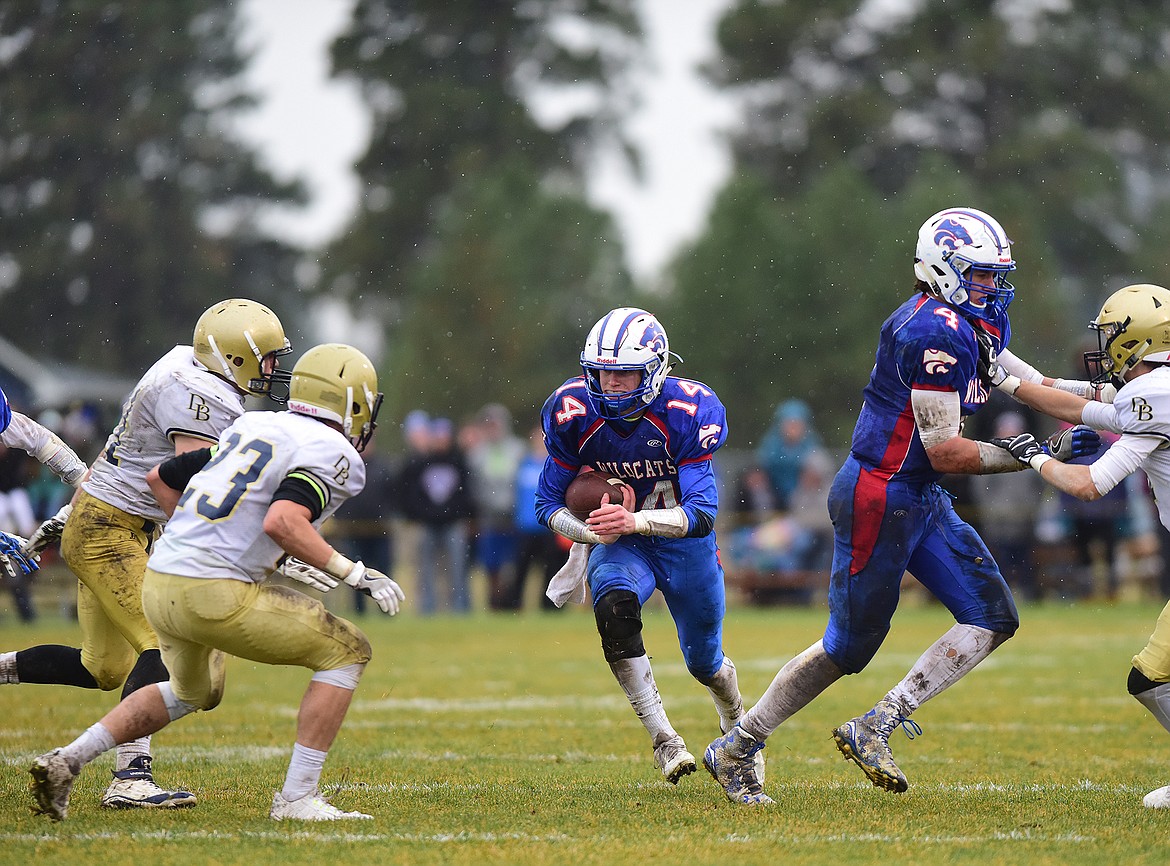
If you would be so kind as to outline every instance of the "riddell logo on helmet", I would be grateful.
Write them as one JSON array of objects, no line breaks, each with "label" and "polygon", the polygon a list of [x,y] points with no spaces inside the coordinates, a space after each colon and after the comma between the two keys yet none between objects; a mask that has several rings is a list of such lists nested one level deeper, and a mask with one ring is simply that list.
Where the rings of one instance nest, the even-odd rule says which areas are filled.
[{"label": "riddell logo on helmet", "polygon": [[308,404],[293,400],[288,401],[289,410],[298,413],[313,416],[319,415],[320,411],[318,407]]}]

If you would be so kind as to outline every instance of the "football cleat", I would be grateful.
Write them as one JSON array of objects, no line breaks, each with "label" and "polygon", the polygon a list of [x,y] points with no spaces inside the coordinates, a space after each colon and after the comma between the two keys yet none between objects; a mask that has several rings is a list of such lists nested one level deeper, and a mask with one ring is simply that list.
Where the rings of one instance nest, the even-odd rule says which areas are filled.
[{"label": "football cleat", "polygon": [[766,805],[775,802],[763,792],[762,783],[756,768],[764,764],[762,752],[766,743],[757,740],[736,724],[728,733],[709,744],[704,753],[703,764],[711,775],[722,788],[730,801],[747,805]]},{"label": "football cleat", "polygon": [[[762,749],[755,752],[754,761],[754,766],[756,778],[762,787],[765,783],[765,758]],[[732,728],[738,726],[739,721],[744,716],[741,714],[739,718],[726,729],[724,729],[721,722],[720,728],[723,734],[728,734]]]},{"label": "football cleat", "polygon": [[1157,809],[1170,809],[1170,786],[1166,786],[1150,792],[1143,799],[1143,804],[1146,808]]},{"label": "football cleat", "polygon": [[132,760],[125,770],[115,771],[112,780],[101,798],[101,806],[105,808],[123,809],[140,808],[181,808],[195,806],[198,800],[193,793],[183,790],[169,791],[156,784],[152,776],[150,756],[141,756]]},{"label": "football cleat", "polygon": [[681,736],[675,734],[664,739],[654,746],[654,758],[656,767],[660,768],[666,780],[672,784],[677,784],[682,777],[695,772],[697,764],[694,757],[687,749]]},{"label": "football cleat", "polygon": [[370,820],[373,816],[356,811],[342,811],[323,798],[317,791],[295,800],[286,800],[279,790],[274,796],[269,817],[276,821],[289,820],[312,821],[325,821],[355,819],[362,820]]},{"label": "football cleat", "polygon": [[34,814],[47,814],[55,821],[61,821],[67,817],[69,796],[75,779],[81,768],[75,769],[61,754],[61,749],[56,749],[37,758],[30,769],[32,780],[29,786],[37,805],[33,808]]},{"label": "football cleat", "polygon": [[880,701],[875,708],[861,717],[855,718],[834,730],[833,737],[838,748],[846,759],[855,762],[875,786],[896,793],[908,790],[908,781],[894,761],[888,742],[889,736],[899,724],[903,725],[910,739],[921,733],[921,729],[916,723],[901,715],[894,706],[885,701]]}]

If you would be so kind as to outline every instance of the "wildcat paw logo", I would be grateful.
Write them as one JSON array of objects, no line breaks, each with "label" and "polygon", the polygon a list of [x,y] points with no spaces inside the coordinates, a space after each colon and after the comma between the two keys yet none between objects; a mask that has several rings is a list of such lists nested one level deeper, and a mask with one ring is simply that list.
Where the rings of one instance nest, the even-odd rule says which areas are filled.
[{"label": "wildcat paw logo", "polygon": [[701,426],[699,433],[699,438],[700,444],[705,450],[714,447],[717,443],[722,432],[722,425],[711,424]]},{"label": "wildcat paw logo", "polygon": [[667,338],[665,332],[661,326],[656,320],[652,320],[645,328],[641,336],[636,343],[637,348],[646,348],[659,354],[667,349]]},{"label": "wildcat paw logo", "polygon": [[925,371],[928,375],[939,375],[948,372],[957,362],[957,358],[941,350],[927,348],[924,352],[923,359],[923,364]]}]

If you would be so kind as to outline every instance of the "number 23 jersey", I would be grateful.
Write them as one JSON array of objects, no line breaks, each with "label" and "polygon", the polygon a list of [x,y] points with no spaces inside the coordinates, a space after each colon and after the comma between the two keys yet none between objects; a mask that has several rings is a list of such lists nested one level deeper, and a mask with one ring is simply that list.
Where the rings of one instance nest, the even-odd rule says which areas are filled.
[{"label": "number 23 jersey", "polygon": [[346,500],[360,492],[365,484],[365,466],[359,454],[343,434],[316,420],[296,413],[258,411],[245,413],[221,435],[217,451],[207,465],[190,480],[148,563],[157,572],[200,578],[228,578],[259,583],[267,578],[285,552],[263,530],[264,519],[278,487],[290,476],[311,485],[321,510],[313,524],[317,528]]}]

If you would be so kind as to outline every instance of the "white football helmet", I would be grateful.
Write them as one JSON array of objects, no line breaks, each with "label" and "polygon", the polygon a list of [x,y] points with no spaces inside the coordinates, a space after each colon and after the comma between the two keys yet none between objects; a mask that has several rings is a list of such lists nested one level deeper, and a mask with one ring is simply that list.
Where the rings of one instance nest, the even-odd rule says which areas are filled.
[{"label": "white football helmet", "polygon": [[[998,222],[988,214],[972,208],[951,208],[932,215],[920,228],[916,248],[914,269],[916,277],[934,288],[944,301],[959,310],[980,319],[992,321],[1003,314],[1014,297],[1015,289],[1006,279],[1006,275],[1016,267],[1011,255],[1010,240]],[[995,276],[995,289],[977,286],[973,297],[970,275],[972,269],[994,272]]]},{"label": "white football helmet", "polygon": [[257,302],[245,299],[229,299],[213,305],[201,315],[195,326],[192,343],[195,358],[209,370],[231,382],[241,391],[256,395],[266,394],[278,403],[284,403],[288,396],[289,371],[277,370],[278,360],[274,360],[272,372],[264,372],[265,361],[270,356],[276,359],[293,351],[279,318],[267,307]]},{"label": "white football helmet", "polygon": [[[581,365],[585,375],[588,396],[597,414],[606,419],[628,418],[641,411],[659,396],[670,370],[668,337],[664,329],[653,314],[637,308],[618,308],[603,316],[591,329],[581,355]],[[604,370],[636,370],[642,373],[639,385],[633,390],[619,394],[605,394],[601,388],[600,373]]]},{"label": "white football helmet", "polygon": [[373,435],[383,396],[378,390],[377,374],[370,360],[359,350],[345,344],[322,344],[309,349],[292,368],[288,407],[290,411],[338,423],[357,450],[362,451]]},{"label": "white football helmet", "polygon": [[1085,369],[1094,384],[1112,383],[1120,389],[1126,374],[1140,361],[1162,364],[1170,362],[1170,290],[1151,284],[1136,284],[1120,289],[1107,299],[1097,317],[1088,325],[1098,336],[1098,350],[1084,353]]}]

